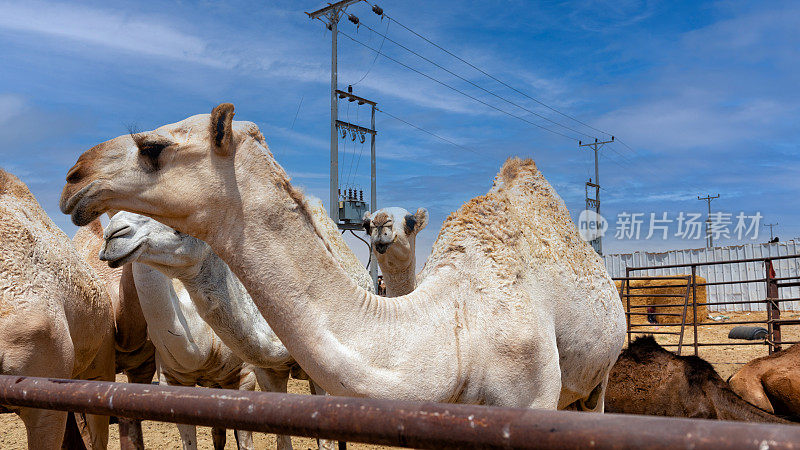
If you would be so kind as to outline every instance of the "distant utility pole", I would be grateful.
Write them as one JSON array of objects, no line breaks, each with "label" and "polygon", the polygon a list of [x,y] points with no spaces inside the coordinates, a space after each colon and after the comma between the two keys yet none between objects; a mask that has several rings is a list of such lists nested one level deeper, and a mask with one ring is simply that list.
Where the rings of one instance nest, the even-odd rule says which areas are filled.
[{"label": "distant utility pole", "polygon": [[778,224],[779,223],[776,223],[772,224],[764,224],[765,227],[769,227],[770,229],[770,243],[774,238],[773,231],[773,227],[777,226]]},{"label": "distant utility pole", "polygon": [[699,200],[703,200],[707,201],[708,209],[708,214],[706,222],[706,248],[710,248],[713,247],[713,239],[711,227],[711,221],[710,217],[711,211],[711,201],[720,197],[719,193],[718,195],[712,197],[709,193],[706,197],[702,197],[698,196],[697,199]]},{"label": "distant utility pole", "polygon": [[[594,208],[597,215],[595,219],[595,230],[599,230],[600,226],[599,220],[600,212],[600,201],[599,197],[600,189],[598,159],[598,151],[606,144],[614,142],[614,137],[612,135],[611,140],[599,142],[595,137],[594,143],[587,143],[585,144],[579,141],[579,147],[589,147],[594,150],[595,170],[594,184],[591,179],[586,184],[587,195],[586,198],[586,206],[587,210]],[[602,237],[598,233],[598,237],[590,242],[592,246],[598,254],[602,255]],[[592,186],[595,190],[595,195],[594,199],[589,198],[588,193],[588,188]]]}]

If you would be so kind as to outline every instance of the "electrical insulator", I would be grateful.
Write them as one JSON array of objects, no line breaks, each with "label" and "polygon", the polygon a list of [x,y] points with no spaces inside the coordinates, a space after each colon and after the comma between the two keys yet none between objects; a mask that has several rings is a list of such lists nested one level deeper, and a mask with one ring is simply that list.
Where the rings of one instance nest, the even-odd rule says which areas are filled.
[{"label": "electrical insulator", "polygon": [[352,94],[353,90],[352,85],[348,85],[348,93]]},{"label": "electrical insulator", "polygon": [[359,18],[356,16],[352,14],[351,13],[348,17],[348,20],[357,25],[359,24]]},{"label": "electrical insulator", "polygon": [[360,200],[363,201],[363,190],[360,190]]},{"label": "electrical insulator", "polygon": [[383,15],[383,11],[381,7],[377,5],[373,5],[372,10],[375,14],[379,15]]}]

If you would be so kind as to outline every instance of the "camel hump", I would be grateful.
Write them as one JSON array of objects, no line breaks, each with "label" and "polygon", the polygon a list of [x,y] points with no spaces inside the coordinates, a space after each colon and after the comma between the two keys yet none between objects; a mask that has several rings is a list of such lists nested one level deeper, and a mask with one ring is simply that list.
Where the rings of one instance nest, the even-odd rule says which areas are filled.
[{"label": "camel hump", "polygon": [[535,163],[532,159],[528,158],[511,157],[506,160],[501,169],[498,175],[498,180],[506,184],[510,184],[519,179],[524,175],[528,174],[533,175],[538,175],[539,171]]},{"label": "camel hump", "polygon": [[9,195],[19,199],[36,200],[28,188],[19,178],[3,169],[0,167],[0,195]]}]

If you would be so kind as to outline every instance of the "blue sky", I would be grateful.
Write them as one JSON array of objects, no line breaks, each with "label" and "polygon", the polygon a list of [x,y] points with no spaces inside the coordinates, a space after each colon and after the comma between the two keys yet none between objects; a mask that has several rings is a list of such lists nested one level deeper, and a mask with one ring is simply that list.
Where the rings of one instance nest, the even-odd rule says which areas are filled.
[{"label": "blue sky", "polygon": [[[696,200],[697,194],[720,193],[713,209],[737,215],[761,213],[764,222],[779,222],[776,232],[783,240],[799,236],[800,140],[800,2],[668,2],[619,0],[560,2],[411,1],[379,3],[390,16],[533,97],[596,128],[612,132],[633,149],[614,143],[600,152],[603,213],[614,229],[619,212],[668,214],[673,220],[679,212],[705,212],[705,204]],[[257,122],[279,162],[292,174],[294,182],[327,202],[329,135],[330,33],[303,13],[324,5],[316,1],[230,2],[146,1],[0,2],[0,165],[25,180],[55,222],[71,235],[75,229],[56,207],[65,174],[80,153],[97,143],[124,133],[130,124],[145,130],[211,110],[219,102],[234,102],[238,119]],[[446,88],[379,56],[359,45],[340,36],[340,88],[357,81],[354,92],[378,102],[382,109],[460,144],[457,148],[378,113],[378,206],[428,207],[432,220],[418,240],[418,261],[422,264],[445,216],[469,199],[488,190],[495,172],[509,155],[532,157],[561,195],[575,218],[583,208],[584,183],[593,173],[593,155],[573,141],[509,117]],[[593,136],[597,134],[485,78],[390,22],[387,35],[466,78],[537,113]],[[489,103],[547,127],[556,127],[468,85],[386,41],[383,52]],[[673,223],[669,239],[605,240],[605,252],[702,247],[703,241],[676,239]],[[368,150],[349,141],[342,149],[351,184],[368,187]],[[373,47],[381,46],[381,37],[343,20],[341,30]],[[382,32],[388,27],[362,3],[349,7],[367,25]],[[343,105],[339,115],[367,124],[369,110]],[[350,240],[358,255],[365,258],[363,244]],[[722,238],[719,245],[743,242]]]}]

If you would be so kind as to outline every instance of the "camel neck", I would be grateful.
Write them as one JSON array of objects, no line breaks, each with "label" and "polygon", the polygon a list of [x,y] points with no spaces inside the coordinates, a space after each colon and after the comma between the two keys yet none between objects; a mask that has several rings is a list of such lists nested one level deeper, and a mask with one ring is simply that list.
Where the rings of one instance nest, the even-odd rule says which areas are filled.
[{"label": "camel neck", "polygon": [[[240,145],[236,154],[237,205],[233,206],[238,215],[225,213],[235,219],[216,226],[217,233],[208,233],[205,238],[212,248],[229,266],[249,292],[261,313],[301,367],[328,392],[337,395],[378,395],[371,389],[381,389],[398,379],[394,372],[406,360],[406,356],[390,357],[408,351],[396,345],[409,327],[420,326],[420,341],[430,329],[438,333],[436,316],[453,317],[447,314],[429,314],[422,305],[437,308],[428,298],[430,294],[417,292],[402,299],[390,299],[374,295],[360,288],[347,275],[324,242],[302,198],[283,176],[283,170],[258,148],[244,150]],[[377,360],[386,361],[377,367]]]},{"label": "camel neck", "polygon": [[386,288],[386,297],[397,297],[411,293],[416,286],[415,265],[415,259],[412,257],[409,265],[405,269],[393,271],[384,271],[382,268],[383,277]]},{"label": "camel neck", "polygon": [[199,265],[199,269],[190,271],[194,275],[179,276],[200,315],[232,351],[243,360],[258,367],[272,368],[289,364],[293,361],[286,348],[269,326],[242,285],[229,268],[217,255],[210,251],[207,256]]},{"label": "camel neck", "polygon": [[166,364],[171,367],[198,367],[201,362],[197,358],[204,352],[200,350],[210,348],[210,333],[204,333],[199,328],[203,324],[193,319],[191,311],[185,311],[192,308],[191,302],[181,301],[173,286],[171,280],[156,270],[139,263],[133,263],[133,271],[136,288],[143,314],[148,326],[148,334],[162,360],[171,359]]}]

